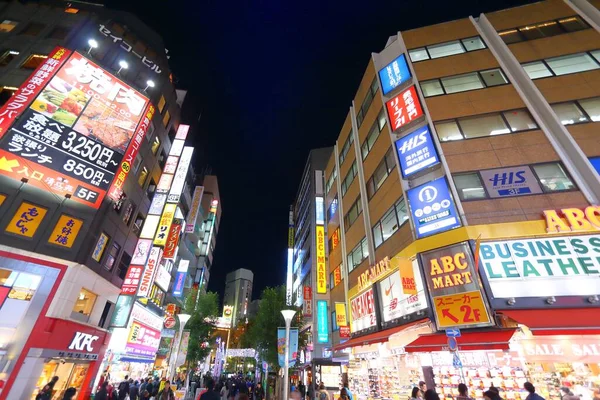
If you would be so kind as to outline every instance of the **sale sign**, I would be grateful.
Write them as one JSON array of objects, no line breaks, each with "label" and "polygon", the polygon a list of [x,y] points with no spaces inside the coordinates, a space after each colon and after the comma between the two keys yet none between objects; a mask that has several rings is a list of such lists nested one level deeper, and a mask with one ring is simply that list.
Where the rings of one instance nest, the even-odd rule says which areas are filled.
[{"label": "sale sign", "polygon": [[392,129],[393,131],[397,130],[423,116],[423,111],[414,85],[405,90],[386,103],[386,106],[390,120]]},{"label": "sale sign", "polygon": [[353,334],[376,326],[377,323],[373,288],[372,287],[363,293],[351,299],[350,303],[351,319],[351,330]]},{"label": "sale sign", "polygon": [[159,347],[160,341],[160,331],[151,328],[139,322],[134,321],[130,330],[125,348],[125,352],[129,355],[140,356],[147,358],[154,358]]}]

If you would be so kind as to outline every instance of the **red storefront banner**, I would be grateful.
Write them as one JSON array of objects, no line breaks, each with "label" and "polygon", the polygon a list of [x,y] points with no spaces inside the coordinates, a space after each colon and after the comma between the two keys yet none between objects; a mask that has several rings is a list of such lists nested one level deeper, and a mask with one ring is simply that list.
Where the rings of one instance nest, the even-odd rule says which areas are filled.
[{"label": "red storefront banner", "polygon": [[125,276],[122,287],[121,293],[127,295],[135,295],[144,269],[144,265],[130,265]]},{"label": "red storefront banner", "polygon": [[303,289],[304,300],[311,300],[312,298],[312,288],[309,286],[305,286]]},{"label": "red storefront banner", "polygon": [[423,111],[414,85],[410,87],[386,103],[386,105],[390,120],[392,129],[394,131],[423,116]]},{"label": "red storefront banner", "polygon": [[174,259],[176,255],[176,251],[179,241],[180,235],[182,228],[183,220],[179,219],[174,219],[171,225],[167,239],[164,249],[163,256],[164,259]]},{"label": "red storefront banner", "polygon": [[9,130],[10,126],[15,120],[30,104],[52,78],[73,52],[63,47],[56,47],[50,54],[46,60],[31,74],[29,78],[0,110],[0,139]]},{"label": "red storefront banner", "polygon": [[339,328],[339,332],[340,338],[350,338],[350,327],[348,326],[340,326]]}]

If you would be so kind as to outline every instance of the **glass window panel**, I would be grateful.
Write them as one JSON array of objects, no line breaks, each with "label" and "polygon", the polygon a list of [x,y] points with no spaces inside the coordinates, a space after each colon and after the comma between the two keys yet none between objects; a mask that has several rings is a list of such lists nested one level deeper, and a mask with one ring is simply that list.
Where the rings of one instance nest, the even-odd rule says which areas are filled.
[{"label": "glass window panel", "polygon": [[[17,274],[18,273],[10,270],[0,268],[0,286],[12,286],[12,284],[16,278]],[[13,275],[12,279],[11,275]]]},{"label": "glass window panel", "polygon": [[399,226],[398,219],[397,221],[396,213],[394,208],[392,208],[384,215],[381,221],[381,225],[383,234],[383,240],[386,240],[398,230]]},{"label": "glass window panel", "polygon": [[376,248],[377,247],[382,243],[383,243],[383,238],[381,228],[381,224],[379,223],[377,223],[373,229],[374,240],[374,244]]},{"label": "glass window panel", "polygon": [[512,132],[538,128],[537,125],[527,110],[522,109],[520,110],[514,110],[503,112],[503,114],[510,126]]},{"label": "glass window panel", "polygon": [[388,174],[387,168],[384,162],[383,162],[379,164],[379,165],[376,169],[373,175],[373,179],[375,188],[376,191],[381,186],[386,178],[387,178]]},{"label": "glass window panel", "polygon": [[78,313],[89,317],[93,309],[93,307],[97,298],[97,295],[82,287],[78,296],[73,309],[73,313]]},{"label": "glass window panel", "polygon": [[386,123],[386,118],[385,114],[382,110],[378,116],[378,126],[380,131],[383,130],[384,127]]},{"label": "glass window panel", "polygon": [[364,238],[361,243],[362,252],[362,256],[361,261],[368,257],[369,253],[368,248],[368,243],[366,239],[367,238]]},{"label": "glass window panel", "polygon": [[385,161],[387,168],[388,174],[392,171],[396,164],[393,151],[391,149],[386,153],[385,157]]},{"label": "glass window panel", "polygon": [[507,44],[515,43],[523,41],[523,38],[517,29],[512,29],[501,32],[498,32],[503,41]]},{"label": "glass window panel", "polygon": [[585,29],[589,27],[579,16],[572,16],[574,17],[569,17],[558,20],[563,29],[569,32],[573,32]]},{"label": "glass window panel", "polygon": [[4,33],[12,31],[17,25],[18,23],[17,21],[7,20],[3,20],[0,24],[0,33]]},{"label": "glass window panel", "polygon": [[486,47],[482,39],[478,36],[470,38],[462,39],[463,44],[467,50],[468,51],[472,51],[486,48]]},{"label": "glass window panel", "polygon": [[536,173],[542,185],[546,191],[555,191],[570,190],[575,188],[574,184],[571,182],[562,166],[557,163],[549,163],[547,164],[536,165],[532,166]]},{"label": "glass window panel", "polygon": [[408,220],[408,213],[406,207],[406,203],[405,203],[403,198],[395,204],[395,206],[397,217],[400,225],[401,225],[406,221]]},{"label": "glass window panel", "polygon": [[12,286],[31,290],[36,291],[41,281],[41,277],[37,275],[30,274],[24,273],[19,273],[17,277]]},{"label": "glass window panel", "polygon": [[563,33],[563,32],[559,25],[556,21],[548,21],[540,24],[523,27],[518,29],[526,40],[531,40],[540,38],[545,37],[552,36]]},{"label": "glass window panel", "polygon": [[552,58],[546,60],[549,66],[556,75],[563,75],[596,69],[600,67],[595,60],[587,53],[579,53]]},{"label": "glass window panel", "polygon": [[595,50],[591,51],[592,56],[598,61],[600,62],[600,50]]},{"label": "glass window panel", "polygon": [[488,87],[506,84],[508,82],[504,75],[500,69],[491,69],[493,70],[482,71],[481,76],[485,83]]},{"label": "glass window panel", "polygon": [[530,78],[531,79],[537,79],[552,76],[552,73],[542,61],[537,61],[521,65]]},{"label": "glass window panel", "polygon": [[423,48],[419,48],[411,50],[409,50],[409,55],[412,62],[416,62],[429,59],[429,55],[424,47]]},{"label": "glass window panel", "polygon": [[463,137],[455,120],[450,121],[435,123],[435,127],[440,141],[462,140]]},{"label": "glass window panel", "polygon": [[478,89],[485,87],[476,72],[471,73],[449,77],[441,78],[442,83],[446,93],[454,93]]},{"label": "glass window panel", "polygon": [[457,41],[448,42],[440,44],[428,46],[427,48],[432,59],[463,53],[466,51],[461,45],[460,41],[456,40]]},{"label": "glass window panel", "polygon": [[488,136],[510,133],[510,131],[502,118],[499,114],[480,116],[459,119],[459,123],[462,131],[466,138],[470,138]]},{"label": "glass window panel", "polygon": [[580,100],[579,103],[583,108],[587,114],[588,114],[592,121],[600,121],[600,97],[590,98],[591,99]]},{"label": "glass window panel", "polygon": [[563,125],[568,125],[587,121],[587,118],[574,102],[569,102],[567,103],[553,104],[551,106],[554,111]]},{"label": "glass window panel", "polygon": [[434,80],[422,82],[421,83],[421,88],[423,92],[424,97],[428,97],[445,94],[444,93],[444,92],[441,84],[439,80]]},{"label": "glass window panel", "polygon": [[459,196],[461,200],[470,200],[481,199],[486,198],[486,194],[481,181],[478,174],[474,173],[467,174],[455,175],[453,177]]}]

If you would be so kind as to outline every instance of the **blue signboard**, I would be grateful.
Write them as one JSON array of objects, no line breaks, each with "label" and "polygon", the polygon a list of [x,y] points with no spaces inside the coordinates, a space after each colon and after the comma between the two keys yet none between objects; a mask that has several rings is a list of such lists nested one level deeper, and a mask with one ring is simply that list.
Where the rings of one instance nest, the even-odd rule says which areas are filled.
[{"label": "blue signboard", "polygon": [[591,157],[593,158],[589,158],[589,160],[596,171],[600,174],[600,157]]},{"label": "blue signboard", "polygon": [[418,238],[428,236],[455,228],[460,227],[461,223],[445,177],[442,177],[411,189],[407,192],[412,218]]},{"label": "blue signboard", "polygon": [[183,290],[187,272],[177,272],[174,283],[173,290],[173,296],[176,297],[181,297],[183,293]]},{"label": "blue signboard", "polygon": [[405,178],[409,176],[439,163],[439,158],[428,126],[424,126],[405,136],[399,139],[395,143],[396,149],[398,153],[402,174]]},{"label": "blue signboard", "polygon": [[529,166],[519,166],[517,167],[510,167],[480,171],[481,177],[490,197],[493,198],[526,195],[544,193]]},{"label": "blue signboard", "polygon": [[[291,367],[295,366],[298,356],[298,352],[299,332],[298,328],[290,328],[289,346],[288,353],[288,366]],[[278,350],[278,360],[280,367],[285,367],[285,338],[286,328],[278,328],[278,340],[277,344]]]},{"label": "blue signboard", "polygon": [[412,77],[408,67],[404,53],[402,54],[385,67],[379,71],[379,75],[383,94],[387,94]]},{"label": "blue signboard", "polygon": [[318,343],[329,343],[328,326],[328,321],[327,300],[317,300],[317,337]]}]

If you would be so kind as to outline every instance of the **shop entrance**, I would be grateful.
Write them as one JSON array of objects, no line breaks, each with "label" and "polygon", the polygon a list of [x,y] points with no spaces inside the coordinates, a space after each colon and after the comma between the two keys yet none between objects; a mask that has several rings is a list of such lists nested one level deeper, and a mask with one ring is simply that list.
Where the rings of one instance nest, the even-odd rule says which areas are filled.
[{"label": "shop entrance", "polygon": [[90,365],[89,361],[84,361],[69,359],[52,358],[46,361],[41,374],[37,381],[35,390],[30,399],[34,400],[37,394],[55,375],[59,378],[54,387],[51,400],[61,400],[67,388],[74,387],[79,395],[81,390]]}]

